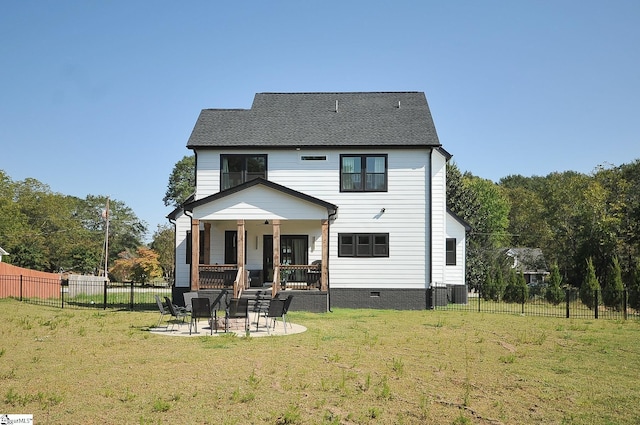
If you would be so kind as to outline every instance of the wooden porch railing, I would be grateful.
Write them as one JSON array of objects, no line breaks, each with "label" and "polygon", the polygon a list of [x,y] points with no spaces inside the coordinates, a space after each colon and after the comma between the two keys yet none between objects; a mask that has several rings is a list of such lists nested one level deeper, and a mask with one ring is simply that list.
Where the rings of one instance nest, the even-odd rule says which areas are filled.
[{"label": "wooden porch railing", "polygon": [[199,267],[199,289],[233,289],[233,293],[235,298],[239,297],[241,293],[248,286],[248,280],[243,267],[239,267],[235,264],[201,265]]},{"label": "wooden porch railing", "polygon": [[[219,264],[215,265],[199,265],[199,289],[233,289],[234,298],[239,297],[244,289],[246,289],[249,285],[248,275],[244,267],[239,267],[235,264]],[[321,289],[321,265],[313,264],[311,265],[280,265],[280,280],[279,284],[274,283],[274,293],[287,289],[306,290],[316,290]]]},{"label": "wooden porch railing", "polygon": [[221,289],[225,288],[228,289],[234,286],[233,285],[238,271],[237,265],[233,264],[226,264],[222,265],[199,265],[199,287],[202,289]]},{"label": "wooden porch railing", "polygon": [[311,290],[320,289],[321,281],[321,270],[320,265],[315,264],[311,265],[280,265],[280,285],[279,290],[289,289],[306,290]]}]

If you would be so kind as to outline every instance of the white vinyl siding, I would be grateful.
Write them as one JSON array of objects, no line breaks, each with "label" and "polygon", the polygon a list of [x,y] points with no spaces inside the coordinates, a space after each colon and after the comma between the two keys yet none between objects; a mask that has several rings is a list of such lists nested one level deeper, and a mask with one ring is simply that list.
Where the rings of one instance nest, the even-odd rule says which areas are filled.
[{"label": "white vinyl siding", "polygon": [[438,150],[434,150],[432,156],[432,170],[431,177],[432,193],[431,212],[432,234],[433,239],[431,249],[432,267],[431,284],[438,286],[444,283],[445,279],[445,267],[446,259],[445,257],[446,231],[446,158]]},{"label": "white vinyl siding", "polygon": [[186,263],[187,254],[186,250],[187,244],[186,236],[187,232],[191,230],[191,221],[189,217],[183,214],[181,214],[175,221],[176,239],[175,241],[176,249],[175,287],[190,287],[190,265]]},{"label": "white vinyl siding", "polygon": [[[426,180],[425,173],[428,168],[428,151],[404,149],[390,151],[384,150],[363,149],[359,150],[322,151],[329,159],[309,167],[306,162],[304,169],[293,169],[296,158],[287,158],[286,152],[277,152],[269,157],[269,177],[272,181],[335,204],[339,207],[336,219],[331,222],[329,245],[331,277],[331,288],[425,288],[428,280],[425,263],[427,240],[425,236]],[[388,190],[384,192],[340,192],[340,153],[347,154],[388,154]],[[389,257],[356,258],[338,257],[338,233],[389,233]]]},{"label": "white vinyl siding", "polygon": [[[337,214],[330,224],[329,250],[330,258],[330,284],[334,288],[426,288],[429,284],[429,269],[432,255],[438,253],[440,265],[440,279],[444,279],[444,168],[445,158],[433,150],[434,174],[430,174],[429,149],[363,149],[293,150],[272,150],[262,149],[245,153],[268,155],[268,177],[270,181],[339,206]],[[326,218],[327,210],[280,193],[274,195],[265,190],[249,191],[236,196],[232,195],[209,205],[203,205],[194,209],[194,217],[206,220],[229,220],[232,230],[236,219],[257,220],[246,225],[258,224],[260,220],[278,218],[282,220],[281,234],[292,234],[284,228],[297,222],[287,220],[311,220],[301,222],[310,238],[309,262],[321,257],[318,213]],[[340,154],[367,155],[387,155],[387,192],[340,192]],[[389,257],[360,258],[338,257],[338,233],[381,233],[389,235]],[[239,153],[230,149],[218,151],[204,150],[198,152],[197,191],[196,200],[218,192],[220,187],[220,154]],[[255,234],[250,232],[249,239],[248,264],[257,267],[261,262],[255,249],[251,252],[251,246],[256,244]],[[439,252],[435,249],[437,239],[430,246],[429,221],[432,214],[437,215],[433,230],[442,241]],[[435,178],[433,211],[429,211],[429,178]],[[302,161],[301,156],[326,156],[324,161]],[[315,247],[311,248],[312,233],[317,234]],[[221,254],[212,252],[211,262]],[[279,197],[275,203],[271,195]],[[428,248],[433,245],[433,253]]]},{"label": "white vinyl siding", "polygon": [[465,252],[466,248],[465,243],[465,229],[463,225],[448,213],[446,214],[446,237],[456,239],[456,265],[452,266],[446,266],[445,275],[445,283],[452,285],[463,285],[466,283],[465,270]]}]

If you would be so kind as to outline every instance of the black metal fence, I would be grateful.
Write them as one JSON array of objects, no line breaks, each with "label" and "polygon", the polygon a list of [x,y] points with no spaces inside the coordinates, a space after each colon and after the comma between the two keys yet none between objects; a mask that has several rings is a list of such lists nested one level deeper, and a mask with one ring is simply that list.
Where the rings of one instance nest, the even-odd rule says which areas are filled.
[{"label": "black metal fence", "polygon": [[493,293],[486,293],[481,290],[468,292],[465,286],[449,286],[432,287],[430,291],[431,295],[430,300],[432,309],[495,313],[570,318],[596,319],[600,318],[617,320],[640,319],[640,311],[638,304],[640,296],[636,291],[630,291],[626,289],[622,291],[582,291],[577,288],[564,288],[549,295],[548,288],[544,285],[519,288],[520,293],[512,294],[508,300]]},{"label": "black metal fence", "polygon": [[158,308],[155,297],[157,294],[162,300],[164,296],[171,297],[171,288],[167,286],[160,286],[144,285],[132,282],[118,283],[113,283],[103,280],[90,279],[86,280],[46,279],[26,276],[0,275],[0,298],[14,298],[27,303],[63,308],[87,308],[135,310],[157,310]]}]

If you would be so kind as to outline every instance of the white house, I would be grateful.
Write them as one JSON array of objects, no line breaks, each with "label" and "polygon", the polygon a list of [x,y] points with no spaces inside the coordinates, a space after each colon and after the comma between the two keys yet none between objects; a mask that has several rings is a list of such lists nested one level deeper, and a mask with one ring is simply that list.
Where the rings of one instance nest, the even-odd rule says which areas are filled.
[{"label": "white house", "polygon": [[251,109],[203,109],[186,145],[196,156],[196,194],[168,216],[176,230],[176,274],[174,298],[186,291],[232,287],[236,296],[245,288],[271,286],[273,294],[282,291],[295,291],[294,309],[325,311],[331,307],[419,309],[430,308],[429,289],[434,285],[465,285],[465,224],[446,208],[446,163],[451,157],[440,145],[424,92],[371,92],[363,93],[257,93]]},{"label": "white house", "polygon": [[8,255],[9,255],[9,253],[5,251],[1,246],[0,249],[0,262],[2,262],[2,257]]}]

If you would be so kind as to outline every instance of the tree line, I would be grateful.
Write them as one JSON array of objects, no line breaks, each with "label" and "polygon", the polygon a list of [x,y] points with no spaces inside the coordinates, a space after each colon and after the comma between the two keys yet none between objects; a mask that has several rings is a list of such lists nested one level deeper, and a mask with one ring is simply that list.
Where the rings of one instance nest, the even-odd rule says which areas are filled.
[{"label": "tree line", "polygon": [[[14,265],[30,269],[56,273],[103,274],[105,257],[105,237],[107,197],[99,195],[87,195],[85,199],[53,192],[48,185],[31,178],[14,182],[4,171],[0,170],[0,246],[10,253],[2,260]],[[147,224],[138,218],[131,208],[121,201],[109,199],[109,219],[108,262],[110,279],[120,280],[133,280],[144,283],[164,277],[171,277],[173,272],[173,229],[169,226],[159,227],[153,236],[153,242],[147,247],[143,242],[147,229]]]},{"label": "tree line", "polygon": [[[568,171],[551,173],[545,176],[510,175],[496,183],[460,170],[454,162],[447,164],[447,207],[472,226],[467,238],[467,283],[475,290],[489,283],[502,285],[501,296],[515,297],[519,290],[506,287],[522,288],[526,286],[518,275],[512,275],[504,251],[509,247],[541,248],[552,273],[551,285],[579,287],[596,284],[604,291],[621,286],[629,288],[640,287],[640,160],[618,166],[599,166],[590,174]],[[11,254],[7,259],[13,264],[37,270],[57,272],[70,270],[79,273],[99,274],[104,251],[104,219],[102,215],[106,205],[107,197],[90,195],[83,199],[52,192],[47,185],[30,178],[15,183],[0,169],[0,245]],[[148,247],[142,241],[147,231],[146,224],[123,202],[111,199],[110,208],[109,272],[119,279],[151,280],[160,276],[172,279],[174,265],[173,226],[158,226]],[[177,162],[169,177],[164,203],[168,206],[179,206],[194,191],[195,161],[192,154]]]},{"label": "tree line", "polygon": [[[532,176],[512,175],[503,178],[497,183],[460,171],[454,162],[449,164],[447,170],[448,207],[471,225],[472,229],[467,238],[467,283],[477,289],[487,284],[507,285],[506,281],[514,281],[509,275],[510,266],[504,253],[507,247],[534,247],[542,250],[547,261],[547,268],[552,271],[551,286],[589,287],[600,290],[605,298],[626,287],[637,293],[640,286],[640,159],[618,166],[599,166],[590,174],[568,171],[551,173],[546,176]],[[553,294],[546,295],[553,300]]]}]

